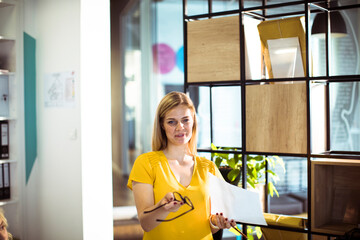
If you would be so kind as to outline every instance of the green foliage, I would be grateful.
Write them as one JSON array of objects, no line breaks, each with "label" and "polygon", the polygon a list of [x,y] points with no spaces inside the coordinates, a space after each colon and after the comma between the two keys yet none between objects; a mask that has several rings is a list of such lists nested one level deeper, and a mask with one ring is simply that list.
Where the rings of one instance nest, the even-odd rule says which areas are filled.
[{"label": "green foliage", "polygon": [[254,233],[256,233],[257,237],[257,239],[260,239],[262,236],[262,232],[260,227],[257,227],[247,226],[247,234],[248,240],[254,240]]},{"label": "green foliage", "polygon": [[[253,188],[258,184],[265,183],[265,174],[267,173],[271,181],[268,181],[268,193],[273,197],[274,193],[279,196],[278,192],[273,182],[276,183],[279,179],[276,173],[271,170],[277,165],[280,165],[285,173],[285,167],[282,158],[275,156],[268,157],[260,155],[247,155],[247,164],[246,168],[247,172],[247,184]],[[215,163],[218,168],[229,166],[232,170],[228,173],[227,178],[231,181],[235,180],[241,173],[242,163],[242,154],[238,153],[222,153],[212,152],[212,158],[214,159]],[[237,151],[237,149],[229,147],[219,148],[212,144],[211,145],[212,150]],[[268,163],[268,168],[266,171],[266,166]]]}]

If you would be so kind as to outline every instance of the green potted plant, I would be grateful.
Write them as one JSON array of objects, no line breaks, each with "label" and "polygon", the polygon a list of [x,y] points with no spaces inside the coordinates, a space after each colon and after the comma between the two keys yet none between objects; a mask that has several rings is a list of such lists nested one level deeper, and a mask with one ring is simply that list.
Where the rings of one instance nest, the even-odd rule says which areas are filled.
[{"label": "green potted plant", "polygon": [[[247,155],[247,185],[254,189],[258,186],[265,183],[265,175],[267,172],[272,181],[268,181],[268,192],[273,198],[274,191],[279,198],[278,192],[273,182],[279,181],[279,178],[275,172],[270,169],[273,168],[278,164],[280,165],[285,173],[285,168],[283,160],[277,156],[268,157],[260,155]],[[240,180],[242,164],[242,153],[229,153],[225,151],[232,151],[236,152],[238,150],[236,148],[228,147],[216,147],[212,142],[211,146],[212,150],[217,151],[221,150],[226,152],[213,152],[212,157],[223,176],[226,181],[234,185],[238,186]],[[261,228],[257,227],[247,226],[248,240],[254,240],[254,234],[256,234],[258,239],[260,239],[262,235]],[[266,169],[266,164],[268,164],[269,169]]]},{"label": "green potted plant", "polygon": [[[261,155],[247,155],[247,185],[255,189],[257,185],[265,183],[265,174],[268,173],[268,175],[272,181],[268,181],[268,192],[272,197],[275,191],[277,196],[279,196],[278,192],[273,182],[277,182],[279,178],[275,172],[270,169],[274,168],[278,163],[285,172],[284,162],[281,158],[277,156],[273,156],[269,157]],[[227,153],[213,152],[212,155],[216,165],[219,169],[223,176],[226,181],[237,186],[240,179],[241,174],[242,162],[242,153]],[[217,151],[221,150],[226,151],[237,151],[237,148],[227,147],[217,147],[213,144],[211,144],[212,150]],[[267,170],[266,168],[267,163],[269,168]]]}]

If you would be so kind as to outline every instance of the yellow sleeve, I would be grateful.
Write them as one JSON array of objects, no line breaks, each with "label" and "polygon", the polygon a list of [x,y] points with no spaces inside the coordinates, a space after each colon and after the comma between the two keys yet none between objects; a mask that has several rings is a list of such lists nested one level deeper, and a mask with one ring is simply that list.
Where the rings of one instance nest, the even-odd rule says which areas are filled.
[{"label": "yellow sleeve", "polygon": [[133,181],[150,184],[153,185],[154,181],[154,177],[151,165],[148,157],[147,155],[149,154],[141,154],[135,161],[132,169],[130,173],[127,185],[128,188],[132,190],[132,183]]}]

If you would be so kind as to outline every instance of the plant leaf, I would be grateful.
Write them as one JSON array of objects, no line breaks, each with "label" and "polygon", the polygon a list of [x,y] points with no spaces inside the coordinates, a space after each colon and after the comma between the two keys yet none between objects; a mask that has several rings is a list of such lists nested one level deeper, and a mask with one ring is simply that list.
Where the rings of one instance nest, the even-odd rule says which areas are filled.
[{"label": "plant leaf", "polygon": [[217,150],[217,148],[212,142],[211,144],[211,149],[213,150]]},{"label": "plant leaf", "polygon": [[259,239],[263,236],[262,235],[261,227],[257,227],[259,226],[255,227],[255,231],[258,239]]},{"label": "plant leaf", "polygon": [[269,193],[271,197],[273,197],[274,187],[273,183],[272,182],[268,182],[268,193]]},{"label": "plant leaf", "polygon": [[274,156],[275,160],[276,158],[276,163],[279,164],[282,168],[284,172],[286,172],[285,165],[283,159],[277,156]]},{"label": "plant leaf", "polygon": [[249,178],[248,177],[247,182],[251,187],[255,189],[255,184],[253,180]]},{"label": "plant leaf", "polygon": [[271,196],[272,197],[273,197],[273,193],[275,192],[278,198],[279,196],[278,192],[276,188],[272,182],[269,182],[268,185],[268,189],[269,193]]},{"label": "plant leaf", "polygon": [[235,159],[231,158],[227,160],[227,165],[228,165],[232,168],[236,167],[235,166],[234,160]]},{"label": "plant leaf", "polygon": [[263,161],[264,159],[265,158],[261,155],[258,155],[252,158],[255,160],[258,161]]},{"label": "plant leaf", "polygon": [[222,159],[219,157],[218,156],[215,160],[215,163],[218,168],[219,168],[222,162]]},{"label": "plant leaf", "polygon": [[267,170],[266,172],[267,172],[273,175],[273,176],[277,176],[277,174],[271,170]]},{"label": "plant leaf", "polygon": [[236,178],[240,173],[240,169],[232,169],[228,174],[227,176],[230,181],[234,181]]}]

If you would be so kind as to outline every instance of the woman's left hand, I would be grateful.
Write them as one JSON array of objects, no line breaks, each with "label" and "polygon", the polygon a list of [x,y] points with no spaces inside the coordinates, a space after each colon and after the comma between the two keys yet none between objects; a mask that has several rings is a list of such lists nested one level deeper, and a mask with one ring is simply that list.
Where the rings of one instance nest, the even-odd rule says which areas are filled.
[{"label": "woman's left hand", "polygon": [[216,213],[216,215],[211,215],[210,218],[211,223],[215,226],[220,227],[218,228],[223,229],[227,228],[228,229],[234,226],[236,226],[236,222],[232,219],[231,220],[225,217],[224,217],[222,213]]}]

